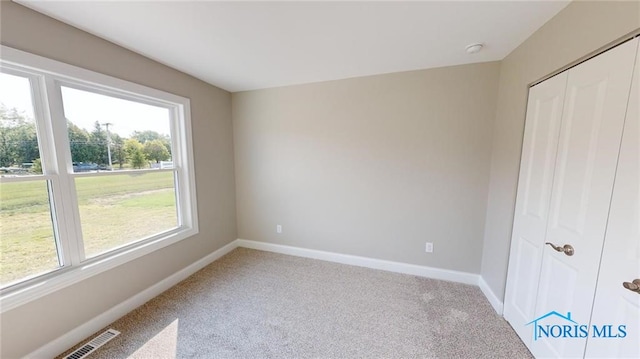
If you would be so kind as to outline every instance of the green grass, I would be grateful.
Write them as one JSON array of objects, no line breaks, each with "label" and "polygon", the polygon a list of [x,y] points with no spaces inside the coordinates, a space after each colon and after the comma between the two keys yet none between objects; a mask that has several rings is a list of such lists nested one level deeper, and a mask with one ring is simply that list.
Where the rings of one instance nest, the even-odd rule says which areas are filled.
[{"label": "green grass", "polygon": [[148,191],[173,187],[173,172],[150,172],[152,173],[128,175],[117,175],[98,177],[81,177],[76,179],[76,186],[78,194],[78,200],[80,204],[88,203],[88,201],[97,197],[120,195],[134,193],[141,191]]},{"label": "green grass", "polygon": [[[172,172],[151,173],[131,175],[127,174],[95,177],[82,177],[76,179],[76,184],[86,257],[90,257],[122,245],[174,228],[177,224]],[[24,182],[0,184],[0,285],[58,268],[56,249],[45,181]]]},{"label": "green grass", "polygon": [[5,214],[32,212],[36,212],[47,211],[48,207],[47,185],[45,181],[38,181],[36,182],[25,182],[0,184],[0,213]]},{"label": "green grass", "polygon": [[172,191],[164,191],[160,192],[154,196],[138,196],[122,201],[121,205],[126,208],[162,208],[171,207],[171,208],[175,206],[175,193]]},{"label": "green grass", "polygon": [[[80,177],[76,179],[76,187],[79,204],[86,204],[89,200],[99,197],[118,195],[173,187],[173,174],[169,172],[152,172],[144,174],[132,174],[112,175],[97,177]],[[15,211],[21,213],[25,211],[37,212],[48,210],[48,197],[46,193],[46,183],[42,181],[28,181],[30,182],[7,183],[0,185],[0,212],[7,213]]]}]

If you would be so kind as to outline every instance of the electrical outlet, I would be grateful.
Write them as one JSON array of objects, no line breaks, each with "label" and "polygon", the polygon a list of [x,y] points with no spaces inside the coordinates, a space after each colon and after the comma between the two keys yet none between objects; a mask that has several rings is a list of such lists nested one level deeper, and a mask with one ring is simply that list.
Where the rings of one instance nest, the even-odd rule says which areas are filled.
[{"label": "electrical outlet", "polygon": [[276,232],[279,234],[283,233],[282,232],[282,225],[277,224],[279,225],[276,226]]},{"label": "electrical outlet", "polygon": [[429,242],[426,242],[425,251],[425,252],[430,253],[434,252],[433,251],[433,243]]}]

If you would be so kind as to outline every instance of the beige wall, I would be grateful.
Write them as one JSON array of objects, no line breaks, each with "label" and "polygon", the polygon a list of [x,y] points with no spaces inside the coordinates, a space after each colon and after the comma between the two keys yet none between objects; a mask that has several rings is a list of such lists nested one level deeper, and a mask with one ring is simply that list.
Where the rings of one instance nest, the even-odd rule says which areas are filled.
[{"label": "beige wall", "polygon": [[0,1],[0,42],[5,45],[183,96],[191,99],[200,231],[198,235],[15,309],[2,314],[1,323],[1,358],[14,358],[23,356],[192,263],[236,238],[233,151],[230,94],[189,76],[11,2]]},{"label": "beige wall", "polygon": [[[640,2],[573,2],[500,63],[476,64],[231,94],[14,3],[0,1],[0,40],[2,44],[191,98],[197,185],[201,234],[3,314],[1,320],[0,357],[11,358],[25,355],[238,237],[482,274],[497,297],[503,297],[528,84],[640,27]],[[436,243],[434,254],[423,253],[426,240]],[[275,234],[275,224],[283,225],[284,233]],[[236,202],[239,228],[236,236]]]},{"label": "beige wall", "polygon": [[640,1],[618,2],[587,2],[577,1],[569,5],[535,33],[502,61],[496,119],[494,125],[490,191],[485,232],[481,275],[498,298],[503,298],[505,286],[511,233],[524,124],[527,93],[529,84],[591,53],[640,27]]},{"label": "beige wall", "polygon": [[[480,270],[490,160],[492,123],[495,115],[499,62],[382,75],[232,94],[235,143],[238,233],[241,238],[476,273]],[[434,254],[426,254],[424,248],[427,241],[434,242]],[[276,234],[276,224],[283,225],[283,234]]]}]

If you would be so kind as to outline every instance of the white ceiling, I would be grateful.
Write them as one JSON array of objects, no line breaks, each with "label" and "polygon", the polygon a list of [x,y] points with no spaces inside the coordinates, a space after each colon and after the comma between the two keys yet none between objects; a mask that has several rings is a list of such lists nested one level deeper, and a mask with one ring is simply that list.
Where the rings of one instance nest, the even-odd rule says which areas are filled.
[{"label": "white ceiling", "polygon": [[[530,1],[356,2],[274,2],[148,1],[64,1],[16,0],[21,4],[232,92],[452,65],[501,60],[536,30],[567,5],[570,1]],[[465,45],[481,41],[487,45],[480,53],[470,55],[465,52]]]}]

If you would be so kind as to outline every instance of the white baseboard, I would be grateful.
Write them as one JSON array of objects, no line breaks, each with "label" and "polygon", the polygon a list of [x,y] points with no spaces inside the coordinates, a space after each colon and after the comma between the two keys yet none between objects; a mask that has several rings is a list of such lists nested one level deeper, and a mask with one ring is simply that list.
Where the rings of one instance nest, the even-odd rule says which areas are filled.
[{"label": "white baseboard", "polygon": [[242,239],[237,239],[238,246],[248,248],[296,256],[309,258],[376,269],[425,277],[435,279],[457,282],[467,284],[478,285],[479,275],[471,273],[429,267],[417,265],[371,258],[337,253],[303,248],[262,242]]},{"label": "white baseboard", "polygon": [[111,323],[172,287],[219,258],[230,252],[237,247],[237,241],[233,241],[203,258],[135,295],[115,306],[78,327],[50,342],[26,356],[26,358],[52,358],[67,350],[92,334],[103,328]]},{"label": "white baseboard", "polygon": [[410,264],[337,253],[303,248],[257,241],[241,239],[236,240],[238,247],[242,247],[290,255],[346,264],[394,272],[419,276],[429,278],[469,284],[478,286],[498,315],[502,316],[503,312],[503,302],[499,299],[480,275],[471,273]]},{"label": "white baseboard", "polygon": [[478,284],[480,288],[483,293],[495,310],[497,314],[502,316],[503,312],[503,302],[498,298],[485,281],[484,278],[480,277]]},{"label": "white baseboard", "polygon": [[482,291],[498,314],[502,314],[502,303],[489,288],[485,281],[477,274],[429,267],[351,255],[296,247],[249,240],[237,239],[203,258],[106,311],[67,333],[48,343],[26,356],[28,358],[37,358],[54,357],[67,350],[92,334],[105,327],[193,274],[238,247],[242,247],[296,256],[400,273],[479,286]]}]

